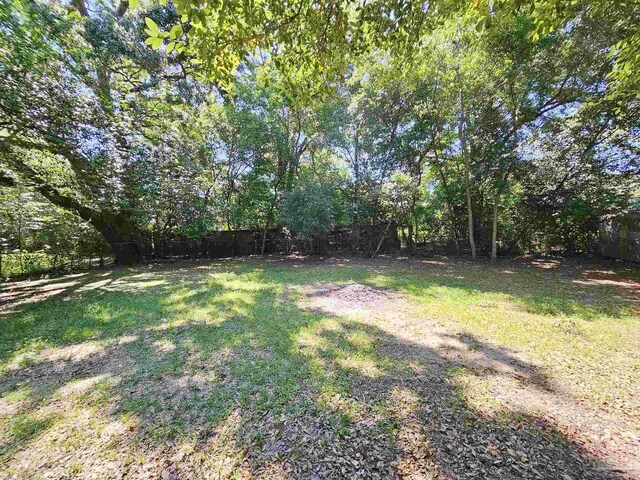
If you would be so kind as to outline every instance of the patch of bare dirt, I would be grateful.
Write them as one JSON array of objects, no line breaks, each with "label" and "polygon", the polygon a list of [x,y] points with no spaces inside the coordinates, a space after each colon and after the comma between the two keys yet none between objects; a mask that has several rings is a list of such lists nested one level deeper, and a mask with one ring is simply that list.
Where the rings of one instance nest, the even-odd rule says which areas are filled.
[{"label": "patch of bare dirt", "polygon": [[581,278],[574,280],[574,283],[585,285],[610,286],[614,287],[626,298],[640,306],[640,282],[620,273],[610,269],[600,268],[601,269],[592,268],[582,271]]},{"label": "patch of bare dirt", "polygon": [[361,313],[366,314],[385,312],[383,313],[388,314],[396,304],[402,301],[402,297],[399,293],[356,283],[346,285],[326,284],[309,289],[307,293],[308,297],[311,301],[311,306],[323,312],[338,316]]},{"label": "patch of bare dirt", "polygon": [[532,379],[534,371],[519,360],[520,354],[512,350],[506,354],[500,349],[491,350],[488,345],[484,347],[469,336],[460,335],[447,329],[433,321],[417,314],[414,305],[398,292],[386,289],[355,283],[345,285],[327,284],[308,288],[307,296],[300,301],[300,307],[338,316],[353,316],[377,326],[394,335],[412,342],[418,335],[420,345],[427,347],[426,351],[434,353],[425,359],[429,363],[442,363],[443,359],[460,362],[473,368],[487,369],[502,373],[507,373],[520,378]]}]

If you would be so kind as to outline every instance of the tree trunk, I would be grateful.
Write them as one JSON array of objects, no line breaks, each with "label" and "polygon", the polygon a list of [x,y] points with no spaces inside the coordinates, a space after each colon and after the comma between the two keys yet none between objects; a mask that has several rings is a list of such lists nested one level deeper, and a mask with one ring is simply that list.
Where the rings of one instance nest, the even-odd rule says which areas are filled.
[{"label": "tree trunk", "polygon": [[434,151],[436,158],[436,162],[438,173],[444,188],[445,192],[445,203],[450,219],[453,237],[456,247],[456,251],[459,256],[461,252],[458,231],[456,227],[456,218],[452,201],[451,200],[448,186],[445,175],[439,163],[437,152],[438,151]]},{"label": "tree trunk", "polygon": [[494,204],[493,221],[492,233],[491,252],[491,263],[496,263],[497,259],[497,245],[498,213],[501,194],[503,188],[505,187],[509,177],[511,168],[513,164],[511,164],[505,173],[505,174],[497,188]]},{"label": "tree trunk", "polygon": [[465,130],[465,119],[464,98],[461,88],[460,93],[460,117],[458,127],[461,144],[461,152],[465,169],[465,178],[466,198],[468,218],[468,224],[469,242],[471,251],[472,259],[476,260],[477,256],[476,251],[476,247],[474,237],[474,226],[473,209],[471,191],[471,180],[470,163],[467,150]]},{"label": "tree trunk", "polygon": [[138,244],[134,242],[118,242],[109,244],[114,255],[114,263],[117,265],[133,265],[139,263],[142,259],[142,255]]},{"label": "tree trunk", "polygon": [[[104,211],[85,205],[77,197],[64,195],[55,187],[43,181],[38,172],[25,164],[21,164],[19,172],[36,184],[36,190],[53,204],[59,207],[76,213],[79,217],[88,222],[98,230],[109,244],[115,256],[116,263],[125,265],[139,262],[142,258],[142,253],[138,245],[135,241],[135,224],[129,211]],[[4,185],[15,185],[14,180],[3,173],[0,177],[0,182]],[[72,163],[72,157],[59,153]]]},{"label": "tree trunk", "polygon": [[92,224],[103,236],[109,244],[114,257],[115,264],[120,265],[130,265],[138,263],[142,260],[142,252],[135,237],[135,229],[133,221],[127,212],[116,212],[114,213],[104,213],[89,220]]},{"label": "tree trunk", "polygon": [[377,246],[374,252],[372,253],[371,258],[375,258],[378,254],[380,249],[392,223],[390,220],[387,224],[387,226],[377,244]]},{"label": "tree trunk", "polygon": [[492,237],[491,244],[491,263],[495,264],[497,261],[497,233],[498,215],[500,196],[500,192],[496,192],[493,215]]},{"label": "tree trunk", "polygon": [[407,244],[410,255],[414,252],[414,247],[413,234],[414,236],[413,228],[413,224],[409,223],[408,227],[407,238],[408,242]]}]

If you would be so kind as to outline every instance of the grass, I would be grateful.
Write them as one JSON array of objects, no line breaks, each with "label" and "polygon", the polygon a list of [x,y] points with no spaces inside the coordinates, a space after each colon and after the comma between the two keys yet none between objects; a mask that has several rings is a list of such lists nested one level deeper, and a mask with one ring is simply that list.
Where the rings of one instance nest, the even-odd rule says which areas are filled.
[{"label": "grass", "polygon": [[585,287],[580,284],[525,270],[517,270],[506,274],[498,270],[472,270],[449,272],[443,275],[430,273],[413,275],[386,276],[374,280],[377,285],[398,288],[419,304],[418,314],[427,315],[445,325],[499,345],[516,348],[541,365],[549,375],[560,379],[575,392],[595,403],[608,403],[637,393],[637,377],[640,372],[640,326],[637,307],[614,287],[608,286]]},{"label": "grass", "polygon": [[[559,448],[570,449],[547,464],[560,469],[570,456],[591,458],[562,433],[562,426],[554,423],[541,438],[537,432],[547,413],[524,412],[518,405],[518,392],[525,389],[560,419],[569,401],[588,411],[600,411],[622,439],[638,430],[637,380],[640,369],[640,320],[635,302],[615,282],[592,279],[584,268],[539,269],[527,262],[494,269],[462,263],[408,268],[401,262],[301,262],[225,261],[208,264],[182,264],[175,268],[140,268],[96,272],[39,283],[13,285],[11,309],[0,317],[0,461],[10,476],[32,478],[35,473],[56,478],[87,475],[144,477],[158,474],[226,478],[288,474],[306,476],[322,463],[322,475],[384,472],[428,465],[452,475],[466,467],[443,446],[449,430],[483,449],[515,424],[531,423],[522,433],[521,449],[547,449],[552,459]],[[385,319],[386,311],[341,316],[303,306],[310,285],[354,283],[400,294],[412,317],[398,329]],[[438,325],[462,347],[465,358],[459,359],[447,349],[426,345],[433,325]],[[62,285],[57,297],[31,303],[17,302]],[[498,446],[506,463],[523,460]],[[544,378],[544,389],[522,378]],[[612,279],[631,282],[629,275],[611,275]],[[503,375],[491,365],[506,365]]]}]

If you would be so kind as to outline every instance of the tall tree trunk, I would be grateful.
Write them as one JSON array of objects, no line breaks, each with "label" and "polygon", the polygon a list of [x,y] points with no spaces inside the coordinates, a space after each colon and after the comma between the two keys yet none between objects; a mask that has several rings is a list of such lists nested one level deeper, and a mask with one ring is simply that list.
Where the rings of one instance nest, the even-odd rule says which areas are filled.
[{"label": "tall tree trunk", "polygon": [[[508,180],[511,169],[514,165],[511,161],[500,183],[497,187],[495,196],[492,227],[491,252],[491,263],[494,264],[497,262],[497,242],[498,216],[499,206],[502,189],[505,187]],[[513,121],[513,129],[511,130],[517,137],[518,125],[519,122],[518,117],[518,109],[516,104],[512,110],[511,113]],[[513,84],[510,83],[509,90],[512,100],[514,97]]]},{"label": "tall tree trunk", "polygon": [[498,215],[500,196],[500,190],[496,194],[495,198],[493,214],[492,234],[491,247],[491,263],[495,264],[497,261],[497,239],[498,219]]},{"label": "tall tree trunk", "polygon": [[461,144],[461,151],[465,169],[465,177],[466,199],[468,218],[468,226],[469,242],[471,251],[472,259],[476,260],[477,256],[476,251],[476,247],[474,237],[474,227],[473,208],[471,190],[471,181],[470,162],[468,156],[465,129],[465,117],[464,98],[462,90],[460,88],[460,115],[458,127]]},{"label": "tall tree trunk", "polygon": [[493,220],[492,231],[491,254],[491,263],[496,263],[497,259],[497,240],[498,218],[498,213],[501,194],[503,190],[507,183],[513,164],[512,162],[500,182],[497,188],[495,198],[494,205]]},{"label": "tall tree trunk", "polygon": [[20,211],[18,222],[18,238],[19,258],[20,270],[21,274],[24,273],[23,257],[22,232],[22,208]]}]

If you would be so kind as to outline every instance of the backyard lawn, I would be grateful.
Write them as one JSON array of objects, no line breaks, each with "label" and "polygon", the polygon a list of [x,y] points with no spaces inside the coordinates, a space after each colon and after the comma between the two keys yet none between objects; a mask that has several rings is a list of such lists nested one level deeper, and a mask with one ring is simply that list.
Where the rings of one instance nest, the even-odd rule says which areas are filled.
[{"label": "backyard lawn", "polygon": [[498,266],[439,258],[321,259],[269,257],[100,270],[50,279],[5,284],[0,292],[0,478],[497,478],[617,479],[640,478],[640,271],[604,263],[557,259],[504,260]]}]

